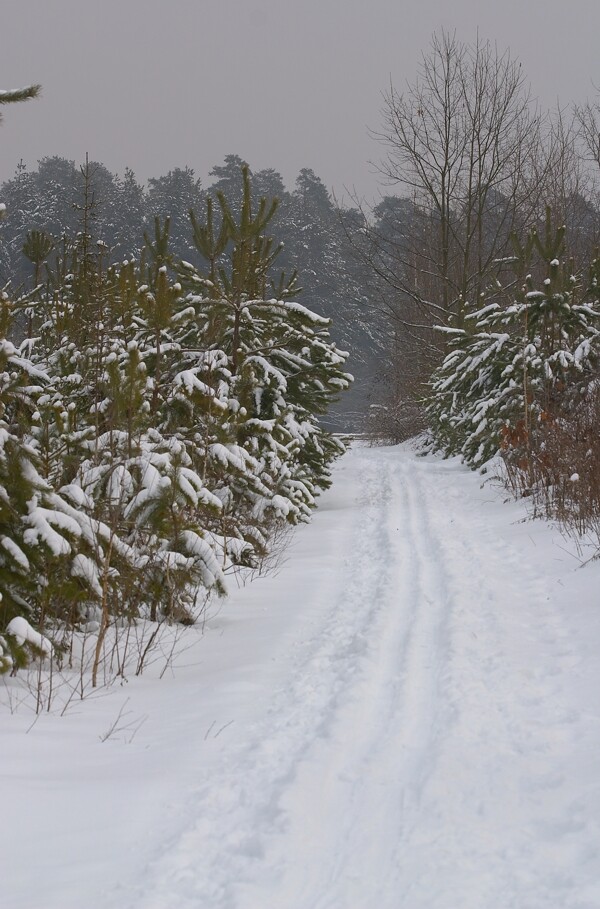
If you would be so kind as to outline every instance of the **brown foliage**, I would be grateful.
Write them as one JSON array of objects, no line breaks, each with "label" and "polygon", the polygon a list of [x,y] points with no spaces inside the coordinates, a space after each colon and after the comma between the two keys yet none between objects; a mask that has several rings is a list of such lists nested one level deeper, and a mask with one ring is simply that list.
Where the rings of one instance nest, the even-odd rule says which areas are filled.
[{"label": "brown foliage", "polygon": [[591,532],[600,534],[600,403],[600,381],[596,380],[588,386],[585,393],[564,401],[556,413],[542,411],[531,432],[527,433],[522,419],[515,427],[506,427],[502,434],[502,449],[509,484],[515,494],[532,496],[536,512],[558,520],[567,529],[583,534]]}]

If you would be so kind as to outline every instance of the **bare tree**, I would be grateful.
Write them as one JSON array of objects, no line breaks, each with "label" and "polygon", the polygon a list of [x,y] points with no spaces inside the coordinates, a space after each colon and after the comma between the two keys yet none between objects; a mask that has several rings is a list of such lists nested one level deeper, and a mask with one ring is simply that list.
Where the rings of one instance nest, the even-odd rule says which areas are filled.
[{"label": "bare tree", "polygon": [[593,102],[589,102],[584,105],[575,108],[575,114],[579,127],[579,134],[584,147],[586,160],[593,165],[595,171],[600,173],[600,99]]},{"label": "bare tree", "polygon": [[573,258],[577,267],[589,262],[594,256],[600,237],[598,213],[598,204],[600,200],[600,166],[592,157],[593,151],[588,145],[588,137],[576,108],[570,111],[558,109],[550,116],[546,139],[547,155],[546,177],[544,183],[545,201],[551,206],[555,222],[566,226],[567,250],[569,257]]},{"label": "bare tree", "polygon": [[600,94],[597,100],[575,108],[575,123],[579,156],[586,183],[586,198],[588,205],[589,215],[593,220],[594,228],[593,245],[598,246],[600,239],[600,218],[598,214],[600,207]]},{"label": "bare tree", "polygon": [[[362,242],[374,279],[378,303],[389,318],[389,349],[384,371],[384,395],[377,393],[376,418],[400,411],[403,425],[417,432],[420,427],[419,409],[413,406],[425,395],[430,374],[439,363],[447,343],[439,328],[468,328],[468,311],[479,308],[482,295],[501,295],[513,253],[509,236],[534,224],[544,215],[549,171],[557,159],[560,142],[553,143],[554,157],[549,153],[548,138],[550,119],[541,115],[531,95],[520,63],[488,41],[463,44],[452,33],[440,32],[422,57],[417,76],[401,93],[391,84],[384,96],[382,128],[374,134],[387,151],[379,169],[383,178],[399,195],[385,197],[366,218],[366,236]],[[566,143],[562,147],[566,173]]]},{"label": "bare tree", "polygon": [[[480,295],[503,254],[510,232],[518,219],[527,217],[537,204],[533,198],[532,161],[539,146],[541,119],[531,99],[520,64],[488,42],[462,43],[447,32],[434,36],[429,51],[423,55],[417,79],[400,94],[392,84],[384,95],[383,126],[377,135],[388,151],[380,169],[386,179],[412,201],[422,223],[420,231],[395,242],[393,271],[388,266],[389,248],[378,263],[383,280],[390,279],[400,293],[400,303],[411,299],[427,324],[463,324],[467,306]],[[408,318],[401,321],[414,322],[415,307],[408,307]]]}]

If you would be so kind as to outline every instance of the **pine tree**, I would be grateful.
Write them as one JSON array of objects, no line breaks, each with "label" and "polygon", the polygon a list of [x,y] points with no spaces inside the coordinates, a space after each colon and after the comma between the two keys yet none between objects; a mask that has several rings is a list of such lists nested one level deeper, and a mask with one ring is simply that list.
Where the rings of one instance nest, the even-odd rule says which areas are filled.
[{"label": "pine tree", "polygon": [[[533,230],[523,244],[513,235],[515,273],[520,292],[507,308],[494,301],[466,317],[468,329],[451,331],[452,349],[432,379],[432,395],[428,410],[438,444],[449,453],[460,453],[474,466],[484,463],[500,449],[518,462],[530,465],[539,454],[546,429],[570,401],[574,403],[590,379],[597,357],[600,311],[598,307],[597,262],[592,265],[590,281],[585,286],[573,273],[573,263],[564,260],[565,227],[553,228],[548,209],[544,236]],[[535,256],[541,264],[543,276],[540,287],[532,275]]]},{"label": "pine tree", "polygon": [[[249,176],[252,177],[249,165],[239,155],[231,154],[225,156],[223,164],[214,166],[209,175],[214,179],[209,188],[209,194],[216,200],[220,194],[227,199],[229,207],[235,219],[240,217],[243,200],[243,187],[240,180],[240,174],[243,168],[247,168]],[[216,213],[220,214],[219,208]]]},{"label": "pine tree", "polygon": [[[296,278],[272,280],[271,271],[280,249],[265,232],[277,210],[277,203],[262,198],[253,212],[250,170],[242,166],[241,207],[237,218],[226,197],[219,193],[220,229],[216,232],[211,201],[207,202],[207,219],[202,225],[192,216],[195,246],[209,268],[205,277],[190,265],[183,265],[180,278],[189,301],[198,313],[200,333],[219,366],[219,381],[227,387],[228,419],[219,423],[223,441],[209,446],[209,455],[218,462],[236,464],[238,472],[219,493],[227,504],[223,517],[237,515],[241,535],[260,549],[266,544],[263,527],[271,520],[303,520],[309,515],[319,489],[328,484],[328,464],[340,449],[320,427],[316,419],[348,384],[348,378],[342,371],[345,355],[339,353],[328,337],[329,321],[291,300],[297,289]],[[208,373],[197,375],[209,386],[212,380]]]},{"label": "pine tree", "polygon": [[[74,608],[83,591],[79,584],[70,582],[70,567],[80,548],[83,532],[77,513],[45,478],[38,438],[43,419],[41,412],[49,389],[49,378],[42,370],[18,352],[6,337],[10,321],[10,303],[3,294],[0,321],[0,486],[0,587],[2,595],[0,605],[0,628],[4,628],[16,616],[23,616],[41,629],[45,629],[48,619],[57,618],[63,608],[62,619]],[[59,576],[67,581],[58,583]]]},{"label": "pine tree", "polygon": [[[11,306],[5,292],[0,298],[0,629],[6,629],[0,640],[0,673],[25,664],[28,652],[49,653],[50,643],[32,628],[24,616],[43,626],[51,573],[48,566],[60,565],[73,554],[74,543],[80,535],[80,526],[69,513],[68,505],[43,478],[39,472],[40,460],[35,441],[35,428],[40,419],[39,406],[49,378],[25,357],[20,356],[8,337],[12,317]],[[31,99],[39,94],[40,86],[35,85],[24,89],[0,93],[0,105]]]},{"label": "pine tree", "polygon": [[132,617],[147,608],[152,620],[176,610],[181,614],[192,606],[199,586],[224,589],[221,565],[201,538],[203,509],[218,509],[221,503],[211,495],[194,469],[184,443],[173,434],[166,436],[162,431],[168,402],[177,390],[174,377],[184,365],[180,361],[175,304],[182,288],[170,286],[164,266],[156,267],[157,251],[151,264],[142,267],[131,260],[118,267],[104,269],[102,248],[98,250],[84,228],[68,253],[71,262],[65,283],[45,300],[41,308],[44,318],[39,341],[33,346],[39,361],[53,375],[53,392],[46,409],[56,415],[49,419],[42,445],[50,477],[56,486],[78,496],[94,539],[93,551],[79,560],[102,607],[101,633],[105,632],[109,616]]}]

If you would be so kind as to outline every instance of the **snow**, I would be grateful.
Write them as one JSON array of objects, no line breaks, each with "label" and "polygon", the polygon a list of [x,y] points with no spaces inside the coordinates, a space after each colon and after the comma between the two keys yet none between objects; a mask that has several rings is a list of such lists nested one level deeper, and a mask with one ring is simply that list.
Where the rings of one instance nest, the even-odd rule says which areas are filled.
[{"label": "snow", "polygon": [[103,594],[102,585],[100,579],[97,566],[92,559],[79,552],[74,558],[71,565],[71,575],[74,577],[79,577],[86,581],[88,586],[101,601]]},{"label": "snow", "polygon": [[3,733],[0,769],[2,900],[13,909],[290,909],[597,909],[600,904],[600,611],[597,600],[600,562],[580,567],[582,559],[551,525],[523,520],[525,504],[505,504],[502,490],[453,459],[421,458],[409,445],[384,449],[355,448],[335,466],[333,487],[324,495],[311,525],[299,528],[273,574],[242,586],[199,628],[188,629],[178,662],[159,680],[161,667],[74,704],[64,714],[33,715],[17,702],[27,694],[14,678],[0,694]]},{"label": "snow", "polygon": [[222,584],[225,588],[225,579],[222,573],[221,566],[218,561],[214,551],[210,544],[196,533],[189,531],[183,531],[180,536],[184,548],[186,552],[200,560],[203,564],[204,569],[203,573],[205,586],[209,588],[218,583]]},{"label": "snow", "polygon": [[249,466],[256,462],[241,446],[231,444],[227,445],[220,443],[215,443],[209,446],[209,451],[212,458],[224,466],[233,468],[234,471],[245,472]]},{"label": "snow", "polygon": [[22,645],[28,643],[39,650],[46,654],[52,653],[52,644],[47,638],[38,632],[29,624],[25,618],[19,616],[12,619],[9,623],[6,629],[6,633],[16,638],[18,644]]},{"label": "snow", "polygon": [[25,571],[30,571],[30,564],[28,558],[19,546],[10,538],[4,535],[0,536],[0,544],[8,553],[19,568]]},{"label": "snow", "polygon": [[54,556],[68,555],[71,551],[71,547],[67,539],[54,529],[56,527],[77,536],[81,536],[81,528],[77,521],[69,515],[42,507],[38,503],[38,498],[36,494],[28,504],[28,514],[26,520],[27,528],[23,534],[24,542],[29,545],[38,545],[42,543],[47,546]]}]

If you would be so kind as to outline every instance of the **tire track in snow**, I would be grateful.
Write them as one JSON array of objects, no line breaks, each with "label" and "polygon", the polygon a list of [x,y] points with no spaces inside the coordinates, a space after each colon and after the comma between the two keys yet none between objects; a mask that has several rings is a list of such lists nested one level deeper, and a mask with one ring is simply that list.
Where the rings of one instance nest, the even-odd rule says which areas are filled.
[{"label": "tire track in snow", "polygon": [[[359,892],[346,889],[323,904],[323,909],[351,905],[365,907],[375,904],[382,909],[395,909],[408,904],[403,901],[404,882],[399,872],[399,857],[405,850],[413,828],[420,815],[422,790],[436,766],[438,755],[438,741],[452,721],[452,712],[443,691],[449,656],[447,630],[453,607],[447,584],[445,566],[438,539],[430,521],[429,492],[422,482],[412,458],[399,457],[396,451],[397,481],[405,492],[405,511],[394,509],[396,520],[404,521],[405,559],[397,558],[399,574],[408,579],[388,605],[391,613],[397,613],[402,599],[414,598],[413,612],[405,614],[404,645],[401,654],[402,673],[393,725],[387,738],[375,752],[375,763],[387,767],[389,783],[385,795],[389,823],[378,828],[377,817],[369,816],[369,802],[365,800],[362,823],[371,829],[371,875],[365,867]],[[380,880],[372,871],[377,868],[384,870]],[[381,853],[385,849],[389,855],[381,862]]]},{"label": "tire track in snow", "polygon": [[[383,556],[390,566],[389,582],[385,588],[381,623],[370,628],[373,648],[371,671],[355,679],[355,691],[336,717],[329,740],[320,743],[299,773],[297,797],[286,800],[296,828],[276,849],[283,865],[287,855],[290,861],[274,888],[272,874],[266,874],[267,886],[248,889],[239,909],[268,905],[285,905],[287,909],[398,908],[399,883],[394,880],[398,852],[405,839],[407,825],[419,806],[421,788],[435,762],[435,743],[440,729],[449,721],[441,689],[446,656],[445,635],[449,605],[440,553],[423,505],[425,492],[409,461],[402,464],[397,457],[384,463],[392,495],[382,505],[381,519],[387,530],[387,545]],[[320,791],[325,804],[316,819],[302,812],[302,793]]]},{"label": "tire track in snow", "polygon": [[[372,648],[370,671],[358,679],[352,696],[339,716],[330,741],[321,745],[299,780],[301,789],[316,789],[325,769],[328,785],[321,789],[326,802],[317,824],[296,809],[296,822],[300,830],[308,824],[312,847],[298,866],[296,859],[291,865],[289,879],[282,889],[287,894],[295,894],[289,907],[313,906],[317,909],[362,904],[361,888],[366,885],[374,902],[382,906],[376,880],[365,869],[372,869],[372,851],[392,851],[394,838],[398,836],[396,807],[390,808],[390,792],[397,794],[398,765],[406,758],[398,750],[396,742],[398,715],[402,710],[402,692],[406,684],[406,654],[410,647],[419,608],[419,564],[411,555],[411,532],[406,522],[409,506],[406,482],[398,480],[398,466],[385,464],[390,494],[382,504],[380,519],[386,530],[386,548],[380,555],[389,567],[389,576],[383,592],[382,622],[370,629]],[[297,842],[283,848],[289,854],[296,854],[302,848],[302,835],[297,835]],[[318,866],[318,854],[330,856],[329,861]],[[310,875],[311,865],[317,869],[317,875]],[[378,821],[376,830],[371,826],[374,818]],[[379,855],[376,864],[383,863]]]},{"label": "tire track in snow", "polygon": [[236,748],[219,773],[201,783],[187,802],[183,827],[149,863],[147,882],[137,890],[129,905],[138,909],[199,909],[232,909],[237,906],[236,885],[254,878],[264,859],[265,840],[272,834],[281,835],[286,822],[278,804],[283,793],[293,782],[297,767],[316,738],[327,735],[339,702],[344,698],[368,651],[370,631],[384,605],[384,592],[388,582],[386,566],[381,564],[377,554],[389,548],[386,540],[387,528],[380,520],[381,503],[391,496],[386,475],[382,476],[378,466],[367,460],[362,478],[363,509],[356,513],[365,518],[365,525],[352,527],[348,537],[353,555],[346,561],[347,576],[342,595],[325,613],[326,619],[306,648],[289,686],[275,698],[266,720],[255,731],[250,744]]}]

